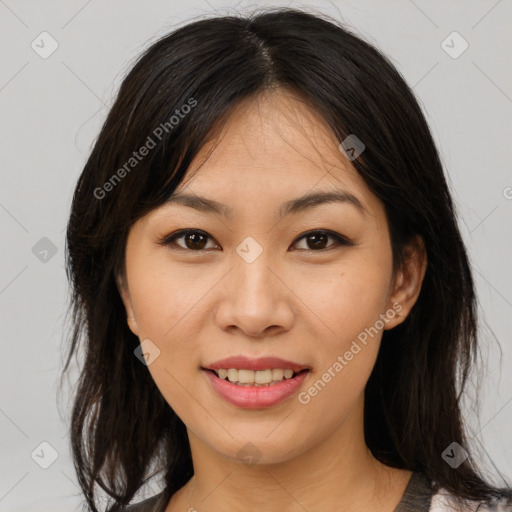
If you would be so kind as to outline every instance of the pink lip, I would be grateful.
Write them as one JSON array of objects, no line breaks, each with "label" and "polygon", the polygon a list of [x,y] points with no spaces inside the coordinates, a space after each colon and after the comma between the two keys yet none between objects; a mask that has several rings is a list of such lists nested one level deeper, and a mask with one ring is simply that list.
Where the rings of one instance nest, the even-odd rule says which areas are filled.
[{"label": "pink lip", "polygon": [[252,359],[244,356],[234,356],[216,361],[202,368],[207,369],[216,370],[221,368],[226,369],[248,369],[256,371],[258,370],[273,369],[292,369],[295,373],[308,368],[308,366],[294,362],[275,357],[265,357]]},{"label": "pink lip", "polygon": [[[202,372],[207,376],[216,392],[228,402],[239,407],[253,409],[269,407],[274,405],[284,400],[296,392],[304,380],[307,376],[309,372],[303,372],[290,379],[286,379],[279,383],[268,386],[240,386],[229,382],[220,378],[212,371],[204,368]],[[271,368],[283,368],[283,366],[278,366],[270,365],[260,369]],[[242,368],[250,369],[246,365]],[[227,366],[232,369],[235,366]],[[221,365],[220,368],[227,368]]]}]

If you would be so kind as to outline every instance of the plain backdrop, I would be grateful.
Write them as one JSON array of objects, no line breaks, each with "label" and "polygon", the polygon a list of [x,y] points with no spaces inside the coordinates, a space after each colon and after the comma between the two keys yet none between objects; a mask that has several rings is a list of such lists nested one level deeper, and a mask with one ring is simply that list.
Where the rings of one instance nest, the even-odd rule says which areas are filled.
[{"label": "plain backdrop", "polygon": [[0,0],[0,56],[1,161],[0,216],[2,235],[0,279],[1,332],[0,459],[0,511],[78,511],[81,499],[70,454],[68,433],[69,405],[65,396],[58,399],[57,388],[68,331],[64,321],[68,290],[64,269],[64,237],[73,189],[122,79],[135,58],[157,37],[201,15],[243,13],[254,7],[285,5],[311,7],[348,23],[358,34],[384,51],[415,91],[436,139],[450,181],[459,216],[461,229],[469,251],[479,298],[480,311],[488,327],[482,330],[482,354],[485,360],[480,419],[472,413],[473,399],[468,400],[467,414],[473,445],[494,482],[503,484],[502,476],[512,480],[512,340],[512,277],[509,264],[512,260],[512,150],[512,76],[510,65],[512,2],[508,0],[492,1],[320,1],[313,4],[288,2],[252,3],[247,2],[152,0],[148,1],[120,0],[27,1]]}]

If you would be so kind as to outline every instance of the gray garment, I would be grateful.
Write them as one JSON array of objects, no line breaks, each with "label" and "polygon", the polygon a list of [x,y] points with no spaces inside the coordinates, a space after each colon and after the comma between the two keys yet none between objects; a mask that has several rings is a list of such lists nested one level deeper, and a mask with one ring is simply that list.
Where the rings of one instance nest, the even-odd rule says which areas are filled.
[{"label": "gray garment", "polygon": [[430,509],[433,492],[430,481],[426,478],[425,474],[420,472],[413,472],[402,497],[402,498],[393,512],[428,512]]},{"label": "gray garment", "polygon": [[164,512],[168,502],[163,503],[164,491],[156,495],[141,502],[134,504],[128,506],[123,512]]},{"label": "gray garment", "polygon": [[[419,472],[413,472],[402,497],[394,512],[429,512],[432,496],[432,492],[430,484],[423,473]],[[125,512],[163,512],[168,504],[163,502],[164,491],[146,500],[129,506],[125,510]]]}]

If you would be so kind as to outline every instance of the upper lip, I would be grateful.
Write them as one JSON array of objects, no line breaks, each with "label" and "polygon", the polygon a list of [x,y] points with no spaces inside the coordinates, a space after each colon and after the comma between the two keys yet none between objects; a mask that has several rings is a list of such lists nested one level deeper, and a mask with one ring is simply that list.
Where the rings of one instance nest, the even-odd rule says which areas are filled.
[{"label": "upper lip", "polygon": [[257,371],[257,370],[276,369],[290,369],[296,372],[309,368],[308,366],[295,362],[276,357],[269,357],[251,358],[242,355],[238,356],[232,356],[209,364],[202,368],[211,370],[222,369],[247,369]]}]

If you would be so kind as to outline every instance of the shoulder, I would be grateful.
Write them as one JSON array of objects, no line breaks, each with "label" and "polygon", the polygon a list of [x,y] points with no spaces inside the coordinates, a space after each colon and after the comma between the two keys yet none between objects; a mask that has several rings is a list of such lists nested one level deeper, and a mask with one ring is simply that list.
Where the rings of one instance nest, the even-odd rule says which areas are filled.
[{"label": "shoulder", "polygon": [[454,495],[442,488],[432,496],[430,512],[512,512],[512,502],[504,500],[480,501],[465,500],[462,504],[454,496]]},{"label": "shoulder", "polygon": [[133,504],[127,506],[122,512],[163,512],[164,502],[164,493],[163,491],[158,494],[150,498],[144,500],[140,502]]}]

